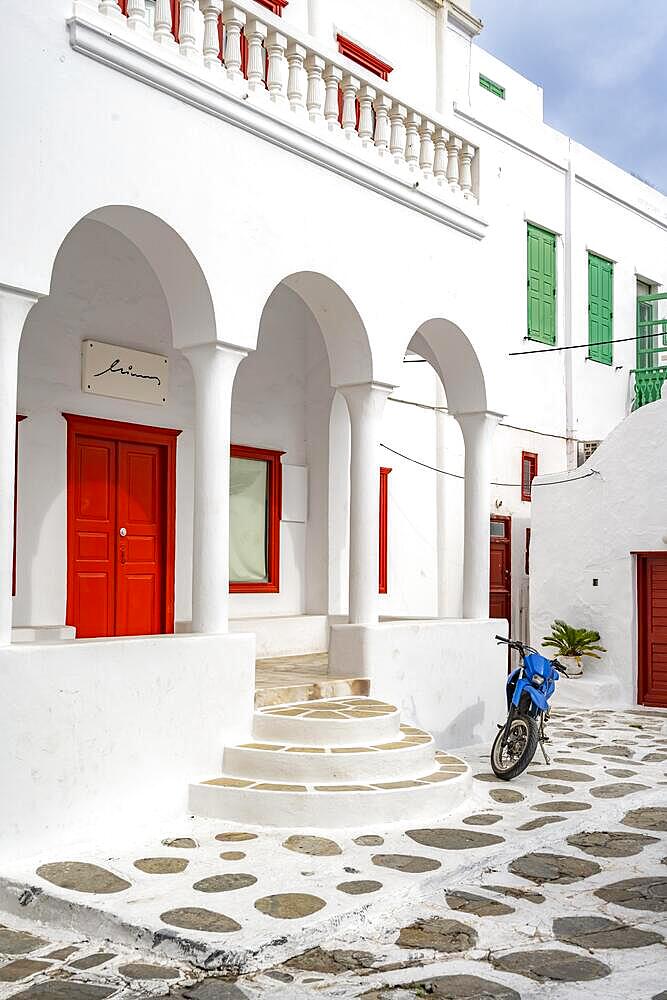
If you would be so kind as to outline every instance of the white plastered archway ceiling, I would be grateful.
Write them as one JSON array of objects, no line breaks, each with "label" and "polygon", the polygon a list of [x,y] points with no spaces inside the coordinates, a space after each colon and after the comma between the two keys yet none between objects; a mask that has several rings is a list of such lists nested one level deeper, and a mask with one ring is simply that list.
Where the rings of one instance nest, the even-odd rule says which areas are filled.
[{"label": "white plastered archway ceiling", "polygon": [[470,341],[460,328],[450,321],[443,319],[431,319],[421,325],[410,341],[409,348],[429,362],[438,375],[444,388],[450,412],[480,412],[487,409],[487,394],[485,377],[478,357]]}]

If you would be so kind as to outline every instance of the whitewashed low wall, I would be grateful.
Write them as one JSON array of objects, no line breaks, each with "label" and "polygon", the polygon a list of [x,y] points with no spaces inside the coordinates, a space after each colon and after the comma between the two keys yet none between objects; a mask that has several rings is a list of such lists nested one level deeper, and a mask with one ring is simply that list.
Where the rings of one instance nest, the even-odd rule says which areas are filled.
[{"label": "whitewashed low wall", "polygon": [[505,685],[507,673],[507,652],[495,643],[494,634],[506,634],[507,624],[499,620],[435,620],[429,621],[384,622],[374,626],[332,625],[329,656],[331,676],[367,676],[371,678],[371,696],[386,700],[400,708],[403,721],[415,724],[433,734],[438,746],[445,749],[490,740],[495,733],[495,724],[503,720],[505,713]]},{"label": "whitewashed low wall", "polygon": [[167,837],[187,813],[188,782],[202,775],[220,773],[223,744],[244,739],[250,732],[254,697],[254,637],[250,635],[172,636],[17,645],[0,650],[0,859],[39,852],[104,835],[104,842],[114,846],[143,827],[164,821]]}]

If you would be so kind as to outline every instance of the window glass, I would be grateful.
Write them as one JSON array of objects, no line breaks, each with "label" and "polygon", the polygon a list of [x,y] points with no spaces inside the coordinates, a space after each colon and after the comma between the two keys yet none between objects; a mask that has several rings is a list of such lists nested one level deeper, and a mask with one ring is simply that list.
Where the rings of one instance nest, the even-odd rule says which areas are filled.
[{"label": "window glass", "polygon": [[504,538],[506,534],[506,529],[505,522],[501,521],[497,521],[491,520],[491,537],[499,537]]},{"label": "window glass", "polygon": [[230,463],[230,582],[262,582],[267,580],[267,506],[268,464],[264,461],[231,457]]}]

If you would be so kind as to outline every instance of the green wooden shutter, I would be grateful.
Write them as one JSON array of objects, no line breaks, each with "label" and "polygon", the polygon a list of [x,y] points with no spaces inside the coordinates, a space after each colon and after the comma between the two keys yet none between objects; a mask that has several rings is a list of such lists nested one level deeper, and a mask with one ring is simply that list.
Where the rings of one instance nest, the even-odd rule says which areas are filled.
[{"label": "green wooden shutter", "polygon": [[613,287],[613,264],[589,252],[588,265],[589,295],[589,345],[588,358],[609,365],[613,362]]},{"label": "green wooden shutter", "polygon": [[556,239],[554,234],[529,224],[527,233],[528,295],[528,338],[553,346],[556,342]]}]

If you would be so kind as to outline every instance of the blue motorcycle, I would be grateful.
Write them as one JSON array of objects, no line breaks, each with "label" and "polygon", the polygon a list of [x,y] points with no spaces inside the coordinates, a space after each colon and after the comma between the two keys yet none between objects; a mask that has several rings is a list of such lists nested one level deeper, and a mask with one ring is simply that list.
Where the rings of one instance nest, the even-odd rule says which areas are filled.
[{"label": "blue motorcycle", "polygon": [[498,778],[509,781],[523,772],[531,762],[539,745],[546,764],[551,764],[543,745],[548,741],[544,728],[545,723],[549,718],[549,700],[553,694],[561,672],[566,677],[566,672],[557,660],[549,660],[532,648],[520,642],[496,636],[498,642],[518,651],[521,665],[509,674],[506,687],[508,714],[505,724],[500,726],[491,751],[491,767]]}]

